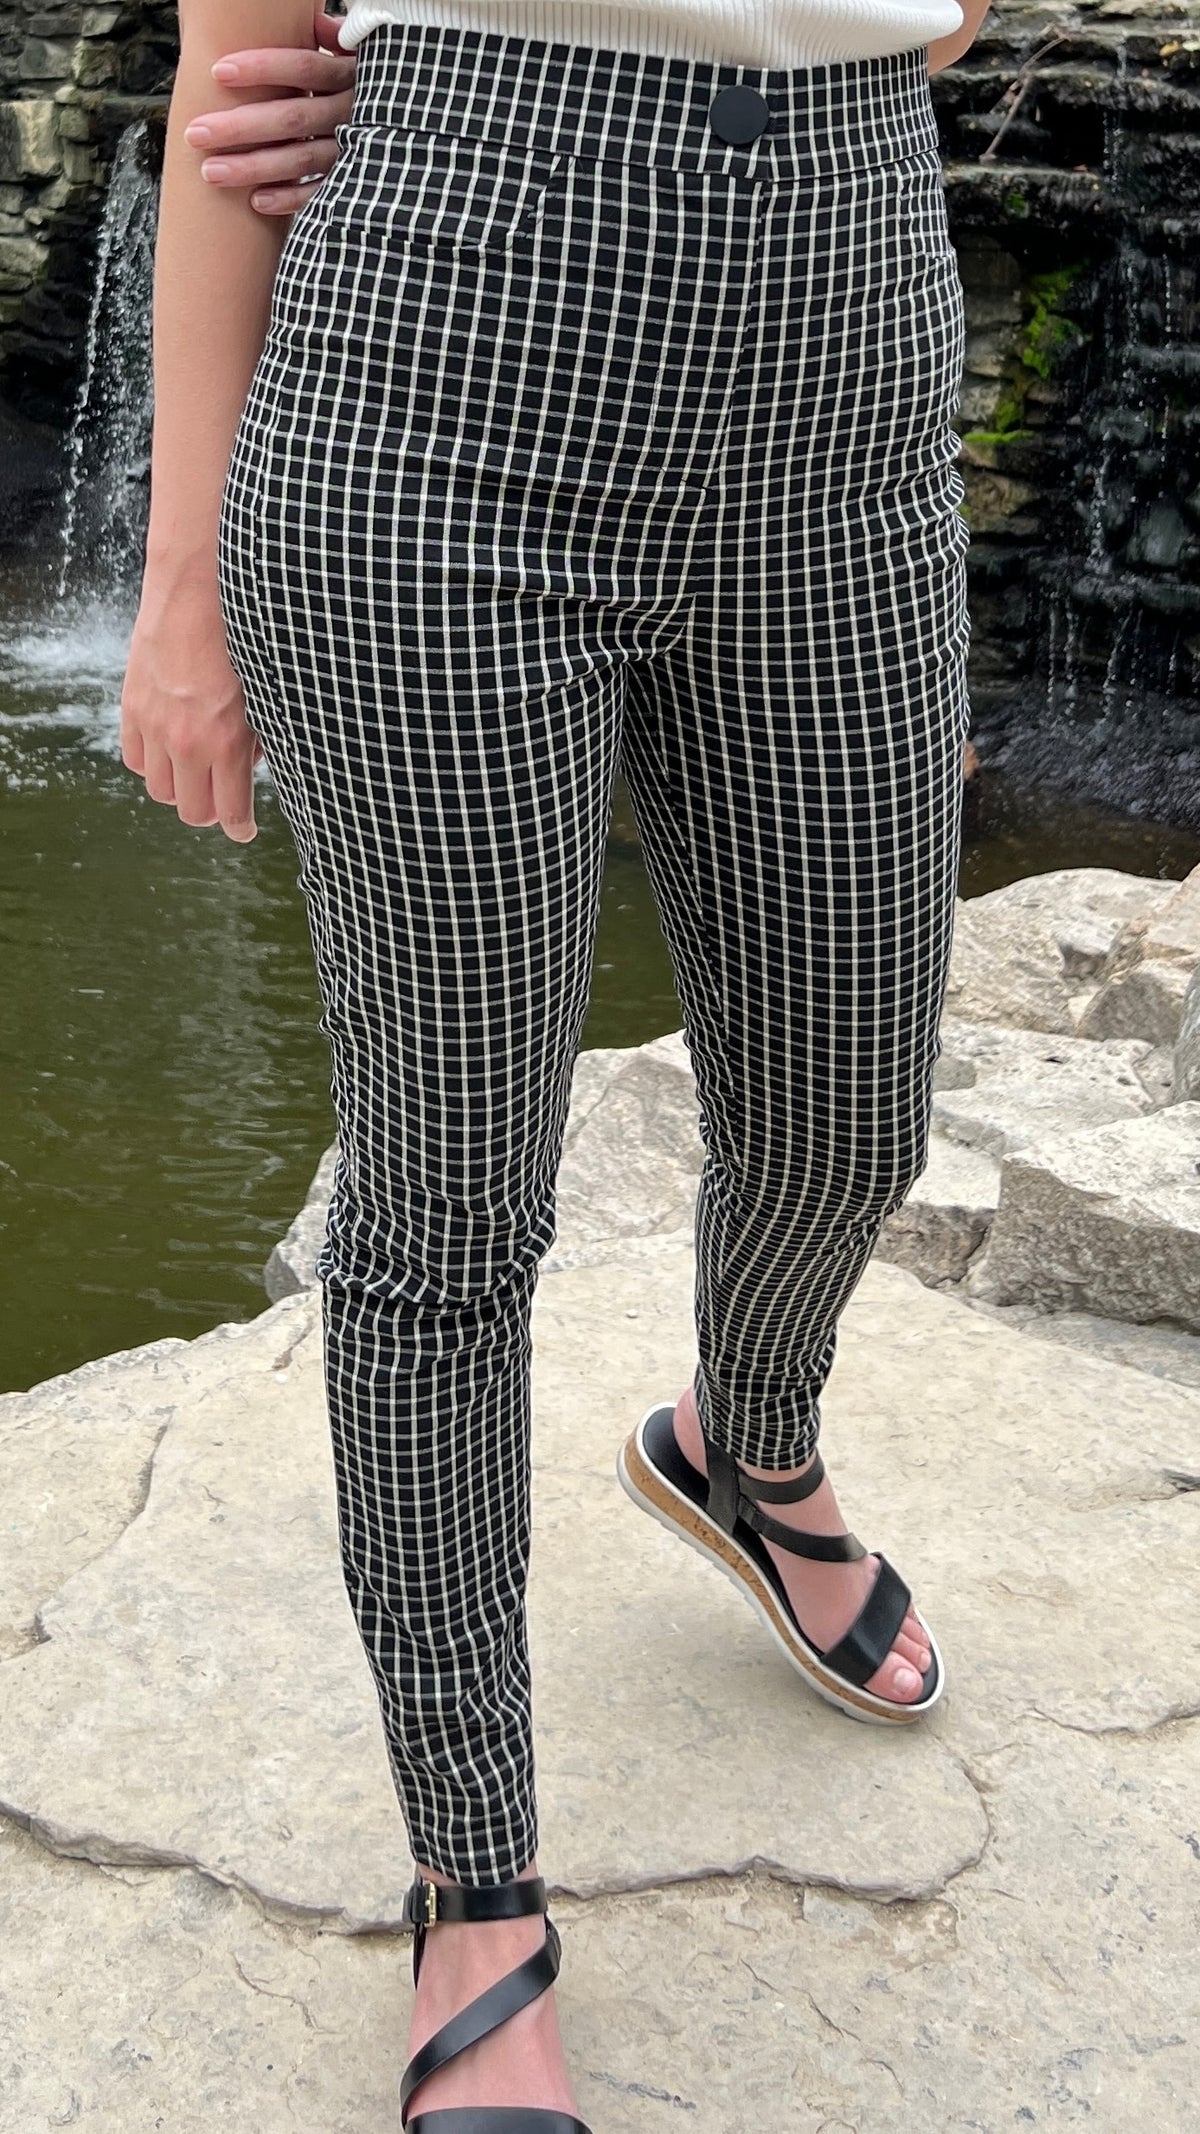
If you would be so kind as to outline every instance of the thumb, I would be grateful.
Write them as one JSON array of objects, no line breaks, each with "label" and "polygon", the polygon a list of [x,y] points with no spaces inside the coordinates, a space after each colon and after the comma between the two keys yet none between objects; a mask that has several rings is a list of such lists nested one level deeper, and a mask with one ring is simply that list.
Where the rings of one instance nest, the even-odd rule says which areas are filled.
[{"label": "thumb", "polygon": [[314,24],[317,43],[319,47],[344,57],[350,57],[338,43],[338,34],[343,17],[326,14],[320,0],[318,0]]}]

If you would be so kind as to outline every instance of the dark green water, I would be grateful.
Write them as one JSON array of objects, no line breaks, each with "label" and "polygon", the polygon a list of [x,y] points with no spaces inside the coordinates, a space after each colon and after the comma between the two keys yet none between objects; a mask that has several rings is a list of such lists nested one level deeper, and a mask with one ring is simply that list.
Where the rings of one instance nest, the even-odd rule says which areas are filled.
[{"label": "dark green water", "polygon": [[[4,961],[0,1005],[0,1390],[23,1388],[92,1357],[168,1335],[192,1336],[221,1320],[249,1318],[264,1307],[261,1266],[303,1199],[318,1157],[333,1135],[325,1049],[294,851],[268,783],[259,788],[257,841],[237,848],[218,831],[186,829],[119,763],[117,710],[128,625],[102,615],[64,618],[54,633],[21,622],[21,588],[11,589],[0,673],[0,939]],[[992,788],[986,824],[965,853],[963,888],[970,895],[1047,867],[1087,864],[1179,877],[1200,860],[1198,840],[1150,826],[1113,821]],[[666,953],[623,795],[617,797],[585,1045],[630,1045],[677,1027],[680,1019]]]}]

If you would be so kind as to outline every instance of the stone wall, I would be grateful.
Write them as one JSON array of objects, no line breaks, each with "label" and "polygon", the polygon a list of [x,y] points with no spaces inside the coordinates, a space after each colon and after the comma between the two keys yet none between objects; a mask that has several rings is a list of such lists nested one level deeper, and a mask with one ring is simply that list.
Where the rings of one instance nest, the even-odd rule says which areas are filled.
[{"label": "stone wall", "polygon": [[[971,545],[974,735],[985,759],[1035,777],[1063,778],[1081,796],[1200,827],[1200,11],[1193,0],[1102,0],[1076,7],[1048,4],[996,7],[972,53],[935,82],[950,218],[967,297],[968,362],[959,419]],[[1011,118],[1004,92],[1030,60],[1028,89]]]},{"label": "stone wall", "polygon": [[112,4],[41,6],[34,0],[8,0],[0,21],[0,377],[5,398],[22,413],[61,421],[70,400],[82,349],[97,227],[115,141],[135,117],[162,112],[176,62],[177,8],[163,0],[112,0]]}]

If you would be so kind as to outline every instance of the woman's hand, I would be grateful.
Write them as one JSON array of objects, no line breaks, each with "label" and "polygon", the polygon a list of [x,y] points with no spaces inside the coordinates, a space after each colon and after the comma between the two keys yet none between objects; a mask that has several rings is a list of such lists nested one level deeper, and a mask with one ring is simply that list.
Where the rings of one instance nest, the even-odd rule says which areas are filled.
[{"label": "woman's hand", "polygon": [[133,633],[121,701],[121,755],[126,768],[143,777],[150,798],[175,807],[181,823],[200,828],[219,824],[231,841],[248,843],[257,835],[253,797],[253,769],[262,754],[261,744],[247,723],[240,684],[229,663],[225,631],[215,592],[206,579],[183,587],[148,575]]},{"label": "woman's hand", "polygon": [[229,52],[212,69],[223,86],[243,91],[256,88],[294,92],[285,98],[273,97],[199,115],[186,128],[184,139],[202,153],[201,173],[209,185],[249,189],[251,205],[265,215],[285,216],[294,213],[317,190],[336,159],[335,126],[350,117],[357,57],[341,50],[336,41],[341,18],[326,15],[319,0],[314,24],[318,50],[282,46]]}]

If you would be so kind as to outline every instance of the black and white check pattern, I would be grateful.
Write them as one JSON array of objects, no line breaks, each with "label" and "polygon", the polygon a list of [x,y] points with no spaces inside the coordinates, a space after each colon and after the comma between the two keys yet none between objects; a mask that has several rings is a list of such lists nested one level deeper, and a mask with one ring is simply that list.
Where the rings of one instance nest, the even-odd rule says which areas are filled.
[{"label": "black and white check pattern", "polygon": [[[965,529],[953,426],[963,355],[962,293],[948,231],[924,51],[784,73],[406,23],[367,36],[335,170],[289,228],[264,349],[234,445],[220,527],[220,583],[231,654],[300,858],[330,1048],[341,1152],[320,1271],[340,1530],[348,1590],[377,1684],[395,1780],[417,1860],[468,1883],[515,1876],[537,1845],[524,1597],[529,1541],[529,1309],[539,1261],[553,1242],[555,1179],[585,1006],[614,769],[623,762],[677,975],[708,1145],[697,1222],[698,1395],[708,1430],[745,1462],[788,1468],[811,1451],[838,1318],[885,1218],[922,1168],[956,879],[966,688]],[[747,147],[719,140],[706,115],[718,89],[741,80],[766,95],[770,126]]]}]

